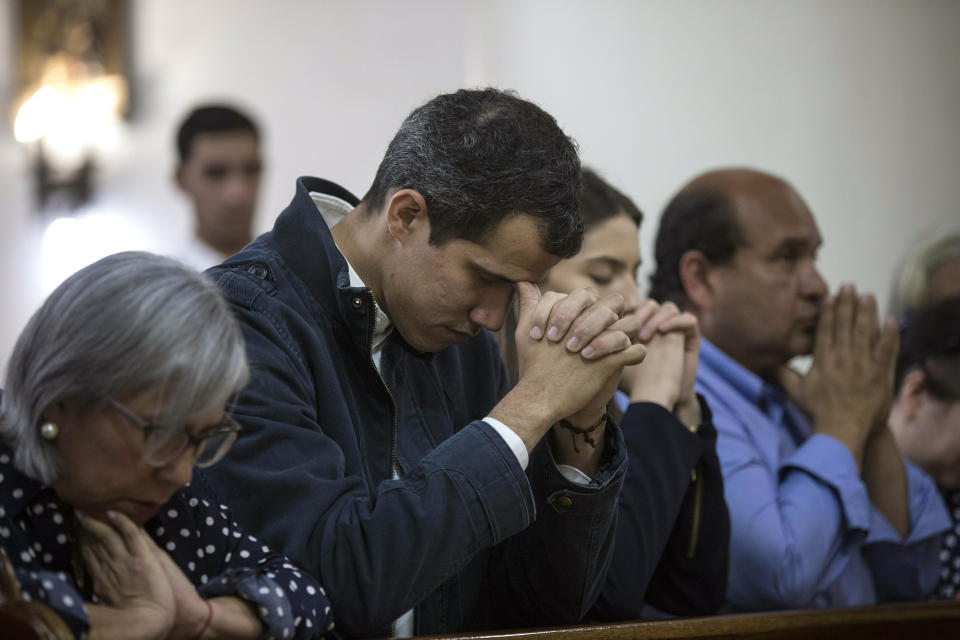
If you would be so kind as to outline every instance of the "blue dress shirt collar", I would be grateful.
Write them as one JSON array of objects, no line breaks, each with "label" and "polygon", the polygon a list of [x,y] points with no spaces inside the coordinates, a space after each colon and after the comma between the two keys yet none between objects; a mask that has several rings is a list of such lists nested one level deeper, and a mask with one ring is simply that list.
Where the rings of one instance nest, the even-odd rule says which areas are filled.
[{"label": "blue dress shirt collar", "polygon": [[743,399],[763,412],[773,424],[785,426],[797,446],[812,434],[812,427],[808,418],[790,399],[786,392],[781,386],[766,381],[734,360],[705,338],[701,338],[700,361],[702,369],[721,379]]}]

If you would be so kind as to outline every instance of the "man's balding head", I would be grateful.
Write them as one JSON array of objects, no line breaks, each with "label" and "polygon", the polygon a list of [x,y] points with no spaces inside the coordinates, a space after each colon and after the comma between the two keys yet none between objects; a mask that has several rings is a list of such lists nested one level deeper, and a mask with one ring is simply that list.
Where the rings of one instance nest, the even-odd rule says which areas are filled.
[{"label": "man's balding head", "polygon": [[826,293],[826,286],[813,264],[821,239],[812,215],[800,195],[782,178],[747,168],[722,168],[699,175],[680,190],[665,209],[656,241],[657,270],[653,277],[652,297],[676,301],[698,315],[705,336],[743,365],[758,372],[767,371],[795,355],[810,351],[820,301]]}]

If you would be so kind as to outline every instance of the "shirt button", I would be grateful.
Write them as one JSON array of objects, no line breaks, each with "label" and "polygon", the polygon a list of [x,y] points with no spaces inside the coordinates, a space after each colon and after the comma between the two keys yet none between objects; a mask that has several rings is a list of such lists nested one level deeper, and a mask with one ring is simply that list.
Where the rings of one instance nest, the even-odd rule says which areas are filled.
[{"label": "shirt button", "polygon": [[354,297],[352,300],[352,306],[356,309],[357,309],[361,308],[363,303],[361,298],[359,297]]},{"label": "shirt button", "polygon": [[560,495],[556,500],[557,505],[564,507],[569,507],[573,505],[573,501],[570,497],[565,495]]}]

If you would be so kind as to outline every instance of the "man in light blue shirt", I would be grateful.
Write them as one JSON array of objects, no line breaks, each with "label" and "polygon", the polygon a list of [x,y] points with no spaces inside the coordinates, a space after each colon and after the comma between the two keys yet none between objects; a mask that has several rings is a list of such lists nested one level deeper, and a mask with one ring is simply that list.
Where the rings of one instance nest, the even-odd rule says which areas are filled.
[{"label": "man in light blue shirt", "polygon": [[[703,334],[696,388],[712,406],[731,522],[731,561],[727,596],[730,609],[745,610],[848,606],[924,598],[936,585],[939,536],[950,524],[932,480],[902,458],[886,425],[897,341],[894,323],[878,324],[875,300],[846,285],[832,298],[814,263],[821,239],[813,216],[797,192],[780,178],[749,169],[720,169],[697,177],[676,195],[663,214],[656,244],[657,268],[650,297],[677,302],[697,314]],[[792,356],[814,353],[811,370],[802,378],[785,368]]]}]

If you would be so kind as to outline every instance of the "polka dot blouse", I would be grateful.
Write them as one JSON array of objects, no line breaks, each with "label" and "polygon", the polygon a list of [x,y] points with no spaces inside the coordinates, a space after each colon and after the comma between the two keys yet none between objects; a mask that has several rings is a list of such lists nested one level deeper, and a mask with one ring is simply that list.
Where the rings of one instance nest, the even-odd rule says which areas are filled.
[{"label": "polka dot blouse", "polygon": [[942,495],[951,516],[952,528],[944,535],[939,557],[941,566],[937,589],[934,598],[939,599],[954,599],[960,591],[960,488],[944,492]]},{"label": "polka dot blouse", "polygon": [[[333,628],[329,601],[319,583],[253,537],[242,532],[232,520],[225,506],[212,504],[189,485],[175,494],[161,512],[144,527],[160,548],[164,549],[196,587],[201,597],[235,596],[252,603],[264,624],[264,638],[318,638]],[[25,476],[13,467],[11,450],[0,444],[0,544],[14,566],[24,599],[40,601],[54,608],[76,637],[87,637],[89,626],[84,601],[72,571],[73,552],[69,537],[67,519],[70,512],[51,489]],[[90,602],[97,602],[96,596],[90,596]]]}]

